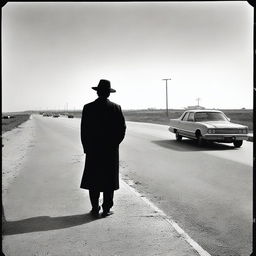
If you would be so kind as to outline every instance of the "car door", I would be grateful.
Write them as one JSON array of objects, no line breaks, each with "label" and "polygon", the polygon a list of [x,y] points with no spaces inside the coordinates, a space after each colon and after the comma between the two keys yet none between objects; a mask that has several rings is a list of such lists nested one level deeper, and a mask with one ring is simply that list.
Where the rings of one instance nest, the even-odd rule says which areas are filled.
[{"label": "car door", "polygon": [[188,118],[187,122],[188,130],[188,132],[187,130],[189,136],[192,137],[196,138],[195,137],[196,130],[198,127],[196,123],[194,117],[195,119],[195,114],[194,112],[190,112]]},{"label": "car door", "polygon": [[179,129],[180,127],[179,131],[180,135],[188,136],[186,135],[188,134],[187,131],[188,117],[190,112],[186,112],[182,118],[180,122]]},{"label": "car door", "polygon": [[192,138],[194,138],[195,133],[194,128],[195,130],[194,117],[194,112],[187,112],[187,114],[188,115],[184,116],[182,127],[182,134],[187,137]]}]

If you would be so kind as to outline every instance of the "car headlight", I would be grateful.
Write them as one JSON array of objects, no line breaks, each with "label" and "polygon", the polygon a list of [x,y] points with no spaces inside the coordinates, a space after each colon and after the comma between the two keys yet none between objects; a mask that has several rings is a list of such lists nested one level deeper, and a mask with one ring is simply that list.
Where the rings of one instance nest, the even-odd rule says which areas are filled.
[{"label": "car headlight", "polygon": [[239,129],[238,132],[240,134],[247,134],[248,133],[247,129]]},{"label": "car headlight", "polygon": [[208,129],[208,133],[211,134],[215,133],[215,129]]}]

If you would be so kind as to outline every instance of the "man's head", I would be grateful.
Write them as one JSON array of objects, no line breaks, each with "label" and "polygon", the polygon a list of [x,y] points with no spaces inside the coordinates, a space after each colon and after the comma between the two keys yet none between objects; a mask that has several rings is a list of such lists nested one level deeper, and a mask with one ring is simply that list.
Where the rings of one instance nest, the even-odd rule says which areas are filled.
[{"label": "man's head", "polygon": [[99,97],[103,98],[107,98],[111,95],[109,94],[117,91],[116,90],[111,88],[111,84],[109,80],[101,79],[97,87],[92,87],[92,89],[96,90]]}]

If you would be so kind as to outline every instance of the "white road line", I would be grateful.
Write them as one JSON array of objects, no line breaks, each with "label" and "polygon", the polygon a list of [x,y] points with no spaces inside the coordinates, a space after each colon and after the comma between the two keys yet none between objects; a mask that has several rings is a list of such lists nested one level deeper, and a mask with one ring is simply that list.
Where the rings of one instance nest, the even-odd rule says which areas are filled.
[{"label": "white road line", "polygon": [[160,209],[153,203],[145,197],[140,194],[133,186],[135,185],[134,182],[126,177],[125,178],[125,179],[121,177],[121,182],[126,186],[134,193],[139,197],[147,204],[157,213],[169,223],[193,249],[201,256],[211,256],[208,252],[204,250],[201,246],[190,237],[177,223],[169,217]]}]

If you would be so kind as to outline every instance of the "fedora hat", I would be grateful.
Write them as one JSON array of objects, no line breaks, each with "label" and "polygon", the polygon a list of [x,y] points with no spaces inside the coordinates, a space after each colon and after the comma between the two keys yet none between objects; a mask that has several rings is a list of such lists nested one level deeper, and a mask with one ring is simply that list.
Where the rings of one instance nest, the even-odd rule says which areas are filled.
[{"label": "fedora hat", "polygon": [[98,86],[97,87],[93,87],[91,88],[97,91],[107,91],[111,93],[116,92],[116,90],[112,88],[111,89],[111,84],[109,80],[107,80],[101,79],[99,82]]}]

